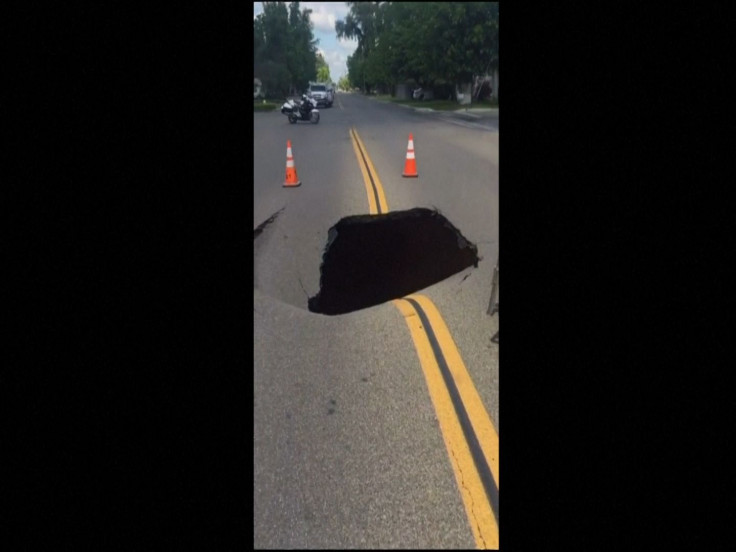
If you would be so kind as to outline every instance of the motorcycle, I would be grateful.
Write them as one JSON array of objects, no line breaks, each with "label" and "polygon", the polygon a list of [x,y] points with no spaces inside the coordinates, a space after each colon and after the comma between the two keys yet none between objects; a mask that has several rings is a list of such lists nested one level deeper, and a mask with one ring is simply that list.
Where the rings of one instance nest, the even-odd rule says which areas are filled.
[{"label": "motorcycle", "polygon": [[288,100],[281,106],[281,113],[288,117],[289,122],[294,125],[298,120],[309,121],[316,125],[319,121],[320,116],[316,101],[303,95],[300,103],[293,100]]}]

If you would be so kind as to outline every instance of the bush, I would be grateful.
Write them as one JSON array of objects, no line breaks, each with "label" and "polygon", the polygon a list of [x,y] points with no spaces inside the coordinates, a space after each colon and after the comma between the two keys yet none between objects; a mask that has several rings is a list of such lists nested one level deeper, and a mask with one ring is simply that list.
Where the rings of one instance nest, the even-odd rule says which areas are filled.
[{"label": "bush", "polygon": [[454,99],[454,85],[447,83],[437,84],[434,86],[432,88],[435,98],[445,100],[450,99]]},{"label": "bush", "polygon": [[486,98],[478,100],[474,97],[472,101],[473,105],[477,107],[485,107],[498,108],[499,106],[498,100],[491,97]]},{"label": "bush", "polygon": [[269,61],[256,64],[254,71],[263,84],[261,91],[267,95],[287,96],[290,86],[290,73],[285,65]]},{"label": "bush", "polygon": [[261,102],[254,102],[254,112],[262,112],[260,111],[266,112],[275,110],[278,106],[277,104],[268,102],[265,103]]}]

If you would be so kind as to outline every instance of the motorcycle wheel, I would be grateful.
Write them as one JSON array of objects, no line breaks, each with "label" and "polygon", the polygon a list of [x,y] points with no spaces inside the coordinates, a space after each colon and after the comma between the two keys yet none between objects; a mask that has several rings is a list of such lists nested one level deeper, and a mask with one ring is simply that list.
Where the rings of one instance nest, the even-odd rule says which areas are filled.
[{"label": "motorcycle wheel", "polygon": [[289,116],[289,121],[291,124],[295,124],[297,122],[297,118],[294,116]]},{"label": "motorcycle wheel", "polygon": [[312,113],[311,116],[311,121],[313,124],[317,124],[319,121],[320,116],[319,113]]}]

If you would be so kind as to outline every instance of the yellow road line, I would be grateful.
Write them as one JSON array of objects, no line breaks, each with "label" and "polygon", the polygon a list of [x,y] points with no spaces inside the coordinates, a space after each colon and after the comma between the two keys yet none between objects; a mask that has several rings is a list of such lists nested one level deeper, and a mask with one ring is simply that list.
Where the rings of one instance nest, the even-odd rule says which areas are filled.
[{"label": "yellow road line", "polygon": [[455,344],[436,307],[426,296],[415,294],[392,301],[403,315],[411,333],[456,479],[477,547],[481,549],[499,549],[498,511],[498,436],[474,386]]},{"label": "yellow road line", "polygon": [[368,198],[370,214],[383,214],[389,211],[382,184],[364,145],[355,128],[351,128],[350,133],[355,153],[363,176]]},{"label": "yellow road line", "polygon": [[[405,318],[414,342],[448,453],[477,547],[481,549],[499,549],[498,513],[499,449],[498,435],[463,362],[455,343],[437,308],[425,295],[413,294],[393,302]],[[364,180],[371,215],[389,212],[382,185],[371,159],[355,128],[350,128],[350,134],[354,150]]]},{"label": "yellow road line", "polygon": [[464,404],[477,435],[485,457],[491,469],[496,486],[499,486],[499,438],[492,421],[475,387],[453,339],[446,325],[437,308],[428,297],[418,294],[412,294],[406,298],[416,300],[424,310],[431,325]]},{"label": "yellow road line", "polygon": [[350,134],[354,151],[357,159],[358,159],[358,164],[362,173],[368,199],[369,207],[369,214],[374,215],[378,213],[376,203],[367,168],[362,161],[360,149],[351,129]]}]

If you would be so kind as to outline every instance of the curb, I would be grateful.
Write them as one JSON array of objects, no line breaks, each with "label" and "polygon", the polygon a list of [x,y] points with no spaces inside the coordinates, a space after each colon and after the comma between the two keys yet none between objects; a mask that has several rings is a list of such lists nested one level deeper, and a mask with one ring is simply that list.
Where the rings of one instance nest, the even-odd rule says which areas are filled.
[{"label": "curb", "polygon": [[468,121],[476,121],[482,118],[480,115],[469,113],[462,111],[452,111],[454,112],[449,112],[450,116],[460,119]]},{"label": "curb", "polygon": [[396,105],[407,108],[419,113],[435,113],[446,114],[462,118],[479,119],[486,117],[494,118],[499,116],[499,108],[461,108],[453,110],[436,110],[432,108],[421,107],[417,107],[410,105],[382,100],[377,100],[376,98],[368,96],[369,99],[382,103]]},{"label": "curb", "polygon": [[484,115],[489,116],[498,116],[499,112],[499,108],[466,108],[464,109],[457,110],[457,112],[461,112],[471,116],[480,117]]}]

